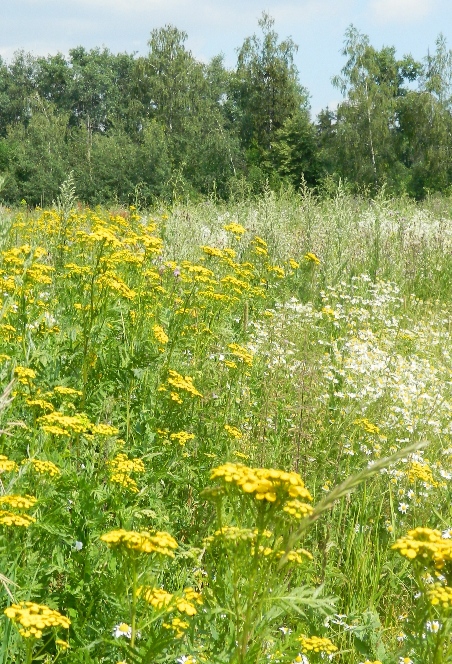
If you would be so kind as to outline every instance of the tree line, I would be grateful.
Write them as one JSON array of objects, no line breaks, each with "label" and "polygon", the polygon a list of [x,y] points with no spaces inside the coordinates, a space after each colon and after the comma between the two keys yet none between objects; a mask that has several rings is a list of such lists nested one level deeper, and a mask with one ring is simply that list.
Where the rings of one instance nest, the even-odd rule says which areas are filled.
[{"label": "tree line", "polygon": [[441,34],[433,51],[420,62],[408,55],[398,60],[395,47],[373,48],[368,38],[351,25],[346,32],[342,54],[346,60],[340,75],[332,79],[344,98],[335,110],[323,109],[315,119],[311,118],[308,94],[293,60],[298,48],[291,38],[280,40],[271,17],[264,12],[259,21],[259,33],[245,39],[238,51],[236,67],[228,70],[221,54],[202,64],[186,47],[187,34],[171,25],[151,31],[148,54],[113,53],[105,48],[86,49],[80,46],[70,50],[67,56],[61,54],[39,57],[20,51],[8,62],[0,60],[0,195],[5,203],[49,204],[57,197],[60,185],[72,171],[79,199],[91,204],[132,201],[130,197],[149,202],[157,198],[216,196],[225,199],[231,196],[257,194],[265,188],[310,186],[327,192],[343,182],[353,191],[373,193],[384,186],[389,192],[423,198],[427,193],[452,191],[452,52]]}]

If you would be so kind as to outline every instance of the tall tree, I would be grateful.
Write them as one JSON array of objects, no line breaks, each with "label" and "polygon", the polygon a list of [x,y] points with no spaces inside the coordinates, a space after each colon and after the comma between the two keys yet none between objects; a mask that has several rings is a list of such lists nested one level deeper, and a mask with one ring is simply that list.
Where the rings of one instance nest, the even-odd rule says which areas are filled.
[{"label": "tall tree", "polygon": [[348,58],[342,70],[342,76],[333,77],[333,83],[347,98],[337,109],[335,135],[339,170],[341,174],[357,184],[378,187],[386,183],[396,185],[400,168],[397,162],[396,137],[398,124],[398,100],[409,92],[404,83],[415,81],[421,70],[421,65],[408,55],[399,61],[395,55],[395,47],[385,47],[378,51],[370,45],[368,37],[360,33],[353,25],[346,30],[344,47],[341,53]]},{"label": "tall tree", "polygon": [[282,128],[287,119],[308,108],[308,96],[306,90],[299,83],[298,72],[294,62],[294,56],[298,48],[290,37],[280,42],[278,35],[274,29],[274,21],[265,11],[258,22],[262,35],[247,37],[238,52],[238,59],[232,91],[234,102],[235,121],[239,124],[242,143],[248,152],[248,162],[271,167],[270,150],[277,131]]}]

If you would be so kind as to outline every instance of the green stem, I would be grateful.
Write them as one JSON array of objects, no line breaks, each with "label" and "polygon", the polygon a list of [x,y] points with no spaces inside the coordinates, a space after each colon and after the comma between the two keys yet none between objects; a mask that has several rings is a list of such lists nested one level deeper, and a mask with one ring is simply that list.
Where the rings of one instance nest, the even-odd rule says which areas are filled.
[{"label": "green stem", "polygon": [[33,648],[33,644],[34,642],[32,638],[28,638],[30,639],[27,639],[26,651],[26,655],[25,664],[32,664]]},{"label": "green stem", "polygon": [[133,648],[135,644],[136,634],[136,615],[137,593],[137,575],[136,562],[133,558],[132,563],[132,591],[131,614],[131,647]]}]

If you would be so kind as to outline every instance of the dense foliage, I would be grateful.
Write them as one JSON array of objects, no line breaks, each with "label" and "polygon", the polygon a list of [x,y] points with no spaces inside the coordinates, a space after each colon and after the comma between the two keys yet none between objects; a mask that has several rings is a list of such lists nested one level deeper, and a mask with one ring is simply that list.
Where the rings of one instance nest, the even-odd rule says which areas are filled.
[{"label": "dense foliage", "polygon": [[0,337],[0,663],[145,664],[321,664],[450,664],[452,660],[452,422],[452,209],[450,199],[430,197],[425,201],[350,198],[341,188],[331,199],[267,191],[258,202],[180,204],[154,210],[86,208],[75,201],[73,183],[66,181],[52,210],[0,209],[0,274],[2,283]]},{"label": "dense foliage", "polygon": [[293,60],[298,46],[290,39],[280,40],[267,13],[259,21],[260,34],[247,38],[237,52],[237,67],[227,70],[220,55],[205,64],[196,60],[185,44],[188,35],[171,25],[151,32],[148,55],[113,53],[106,49],[72,48],[67,56],[60,54],[44,57],[18,52],[9,63],[0,59],[0,174],[5,178],[1,194],[7,203],[51,204],[65,175],[73,171],[80,200],[93,204],[115,201],[148,203],[156,197],[170,201],[211,195],[225,199],[279,188],[286,183],[298,189],[301,181],[329,192],[342,180],[355,190],[375,192],[385,186],[389,191],[423,198],[428,192],[448,190],[452,183],[452,54],[442,36],[438,38],[435,52],[418,63],[410,55],[398,60],[394,47],[372,48],[367,37],[351,26],[346,32],[343,54],[346,59],[341,75],[332,80],[345,96],[335,112],[325,108],[315,120],[310,117],[308,91],[302,86]]}]

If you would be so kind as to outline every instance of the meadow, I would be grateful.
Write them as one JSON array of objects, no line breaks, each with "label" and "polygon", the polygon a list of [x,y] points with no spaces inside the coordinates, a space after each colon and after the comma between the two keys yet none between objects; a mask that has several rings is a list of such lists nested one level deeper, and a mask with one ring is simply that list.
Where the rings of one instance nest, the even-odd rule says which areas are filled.
[{"label": "meadow", "polygon": [[137,664],[239,664],[336,662],[340,664],[433,664],[452,662],[452,420],[452,200],[447,198],[363,200],[341,190],[326,200],[309,193],[267,193],[258,200],[223,204],[212,201],[152,209],[86,208],[76,202],[69,182],[52,209],[0,208],[1,280],[0,361],[3,395],[0,400],[0,664],[42,662]]}]

